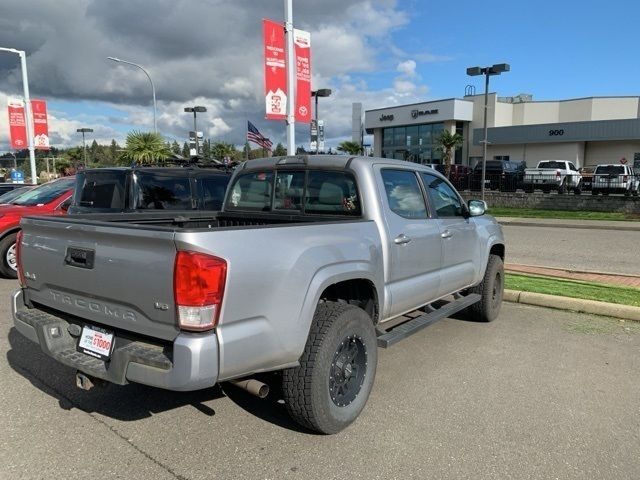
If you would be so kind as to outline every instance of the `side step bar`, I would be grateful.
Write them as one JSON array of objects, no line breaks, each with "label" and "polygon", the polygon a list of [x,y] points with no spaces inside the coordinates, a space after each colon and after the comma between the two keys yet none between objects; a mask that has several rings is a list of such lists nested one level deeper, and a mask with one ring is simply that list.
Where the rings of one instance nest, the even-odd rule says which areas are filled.
[{"label": "side step bar", "polygon": [[435,310],[429,312],[400,324],[388,331],[382,333],[378,336],[377,343],[379,347],[387,348],[403,339],[408,337],[418,332],[424,328],[452,315],[461,310],[480,301],[481,297],[479,294],[470,294],[465,296],[461,296]]}]

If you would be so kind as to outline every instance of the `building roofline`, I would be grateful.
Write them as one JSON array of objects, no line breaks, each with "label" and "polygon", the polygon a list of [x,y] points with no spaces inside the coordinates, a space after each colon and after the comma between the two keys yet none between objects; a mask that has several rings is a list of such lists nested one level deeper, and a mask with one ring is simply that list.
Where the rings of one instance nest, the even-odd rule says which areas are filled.
[{"label": "building roofline", "polygon": [[370,112],[385,110],[393,108],[399,108],[425,104],[430,103],[443,102],[447,101],[456,100],[470,102],[470,101],[463,98],[451,97],[451,98],[432,100],[407,104],[394,105],[380,108],[365,110],[365,113]]}]

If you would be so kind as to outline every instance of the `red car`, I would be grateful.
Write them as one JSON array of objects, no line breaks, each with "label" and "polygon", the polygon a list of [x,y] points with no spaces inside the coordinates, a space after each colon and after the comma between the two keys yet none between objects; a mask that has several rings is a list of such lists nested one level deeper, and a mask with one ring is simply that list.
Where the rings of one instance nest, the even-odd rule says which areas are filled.
[{"label": "red car", "polygon": [[28,191],[16,198],[11,203],[0,205],[0,275],[6,278],[17,278],[15,247],[16,237],[19,230],[22,217],[33,215],[66,215],[71,199],[75,182],[75,177],[66,177],[43,184]]}]

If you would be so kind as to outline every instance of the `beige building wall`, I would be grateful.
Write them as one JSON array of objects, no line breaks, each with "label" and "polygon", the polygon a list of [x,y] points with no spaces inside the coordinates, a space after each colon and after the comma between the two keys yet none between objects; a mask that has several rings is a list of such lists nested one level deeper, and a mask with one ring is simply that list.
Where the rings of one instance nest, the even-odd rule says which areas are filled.
[{"label": "beige building wall", "polygon": [[584,142],[575,142],[571,143],[535,144],[520,144],[496,146],[489,146],[487,158],[492,159],[496,156],[503,156],[508,155],[511,161],[525,161],[528,167],[536,167],[538,162],[542,160],[565,160],[573,162],[576,167],[584,166],[585,151]]},{"label": "beige building wall", "polygon": [[495,127],[510,126],[514,125],[513,120],[513,115],[514,105],[509,103],[496,102],[495,107],[495,112],[494,125]]},{"label": "beige building wall", "polygon": [[636,141],[603,142],[587,142],[585,157],[585,166],[591,166],[601,164],[618,164],[622,158],[626,158],[628,164],[633,165],[634,159],[634,154],[640,153],[640,140]]},{"label": "beige building wall", "polygon": [[592,101],[592,107],[591,120],[631,119],[632,118],[638,118],[639,111],[638,104],[638,98],[594,98]]},{"label": "beige building wall", "polygon": [[559,110],[559,106],[558,102],[525,102],[527,103],[517,104],[523,106],[522,125],[553,123],[558,122]]},{"label": "beige building wall", "polygon": [[569,101],[557,102],[559,105],[559,113],[558,122],[570,122],[587,121],[591,120],[592,108],[592,101],[591,97],[586,99],[570,100]]}]

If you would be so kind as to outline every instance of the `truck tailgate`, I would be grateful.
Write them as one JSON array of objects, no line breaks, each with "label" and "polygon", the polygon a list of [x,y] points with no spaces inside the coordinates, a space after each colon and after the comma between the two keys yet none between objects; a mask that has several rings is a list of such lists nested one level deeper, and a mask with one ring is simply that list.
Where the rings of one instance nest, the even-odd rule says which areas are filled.
[{"label": "truck tailgate", "polygon": [[27,285],[26,294],[28,300],[81,318],[94,323],[167,340],[173,340],[178,333],[173,293],[173,271],[176,251],[172,231],[65,219],[26,218],[22,222],[23,234],[21,261]]}]

